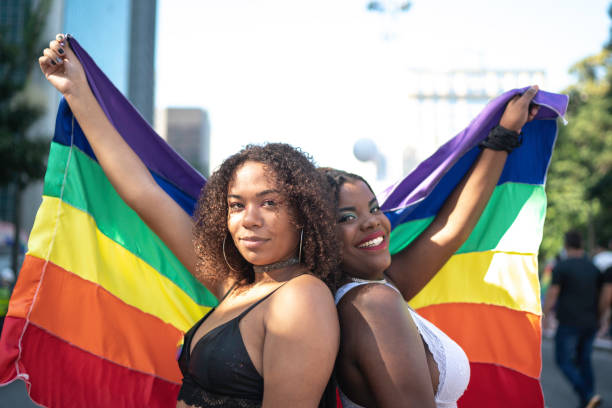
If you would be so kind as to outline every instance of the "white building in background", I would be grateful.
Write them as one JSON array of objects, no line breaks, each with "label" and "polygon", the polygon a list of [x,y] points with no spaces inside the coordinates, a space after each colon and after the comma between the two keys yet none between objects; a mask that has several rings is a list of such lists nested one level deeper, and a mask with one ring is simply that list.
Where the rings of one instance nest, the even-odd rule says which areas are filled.
[{"label": "white building in background", "polygon": [[200,108],[168,108],[157,111],[155,117],[155,128],[158,134],[163,138],[186,160],[206,177],[208,177],[210,169],[210,126],[208,114],[206,111]]},{"label": "white building in background", "polygon": [[402,152],[403,156],[403,174],[405,175],[419,163],[431,155],[440,146],[466,127],[470,122],[485,106],[493,98],[508,90],[538,84],[541,88],[545,86],[545,72],[541,70],[507,70],[469,69],[446,71],[435,71],[420,69],[410,69],[407,74],[409,87],[408,95],[409,101],[407,119],[412,128]]}]

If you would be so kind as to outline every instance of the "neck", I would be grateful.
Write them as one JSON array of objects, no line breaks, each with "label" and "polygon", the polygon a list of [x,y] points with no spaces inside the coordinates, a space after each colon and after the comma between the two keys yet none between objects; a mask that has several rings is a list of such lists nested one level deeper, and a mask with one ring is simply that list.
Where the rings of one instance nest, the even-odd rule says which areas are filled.
[{"label": "neck", "polygon": [[271,264],[265,265],[253,265],[253,269],[256,274],[284,268],[297,264],[300,262],[297,258],[293,257],[286,260],[277,262]]},{"label": "neck", "polygon": [[383,272],[367,275],[360,274],[356,274],[344,272],[342,278],[343,283],[359,280],[360,281],[380,281],[386,279],[386,274]]},{"label": "neck", "polygon": [[298,258],[289,258],[289,259],[266,265],[253,265],[253,269],[255,273],[254,279],[255,283],[258,283],[266,281],[285,281],[295,276],[300,270],[300,264]]},{"label": "neck", "polygon": [[573,258],[579,258],[584,256],[584,250],[582,249],[570,248],[566,248],[566,252],[568,257]]}]

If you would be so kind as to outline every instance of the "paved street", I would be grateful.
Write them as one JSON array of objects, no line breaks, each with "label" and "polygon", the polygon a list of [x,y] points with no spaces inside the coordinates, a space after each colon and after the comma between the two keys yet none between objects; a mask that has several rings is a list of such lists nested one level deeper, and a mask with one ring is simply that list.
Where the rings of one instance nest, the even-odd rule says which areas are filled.
[{"label": "paved street", "polygon": [[[552,339],[543,339],[543,363],[542,382],[547,408],[577,408],[578,401],[567,382],[561,375],[554,363],[554,351]],[[600,350],[595,349],[593,357],[598,391],[605,400],[600,408],[612,408],[612,351]],[[0,388],[0,408],[29,408],[38,406],[30,402],[25,392],[24,382],[16,381],[8,386]]]},{"label": "paved street", "polygon": [[[542,351],[543,356],[542,384],[547,408],[574,408],[578,407],[578,401],[569,384],[562,375],[554,362],[554,344],[552,339],[544,339]],[[595,371],[596,385],[596,390],[602,397],[604,402],[599,408],[612,408],[612,351],[595,349],[593,355],[593,362]]]},{"label": "paved street", "polygon": [[29,398],[26,392],[25,383],[22,381],[15,381],[10,384],[0,388],[0,408],[30,408],[39,407],[38,405],[33,403]]}]

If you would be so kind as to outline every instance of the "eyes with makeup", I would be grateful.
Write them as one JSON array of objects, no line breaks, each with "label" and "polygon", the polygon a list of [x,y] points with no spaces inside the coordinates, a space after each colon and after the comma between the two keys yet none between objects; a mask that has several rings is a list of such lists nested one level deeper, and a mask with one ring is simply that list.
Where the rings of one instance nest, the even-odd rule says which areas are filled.
[{"label": "eyes with makeup", "polygon": [[[346,223],[354,221],[358,219],[357,211],[355,207],[347,207],[339,209],[338,223]],[[381,212],[378,202],[374,201],[373,203],[370,203],[370,211],[369,209],[370,214],[377,214]]]},{"label": "eyes with makeup", "polygon": [[[262,208],[273,210],[277,210],[282,203],[280,197],[267,197],[260,199],[259,204]],[[238,198],[230,198],[228,201],[228,212],[231,214],[240,213],[245,207],[245,201]]]}]

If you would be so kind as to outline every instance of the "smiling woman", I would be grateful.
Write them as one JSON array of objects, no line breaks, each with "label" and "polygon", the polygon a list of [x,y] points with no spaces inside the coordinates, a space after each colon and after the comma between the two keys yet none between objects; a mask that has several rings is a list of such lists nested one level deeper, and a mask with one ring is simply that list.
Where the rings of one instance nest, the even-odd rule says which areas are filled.
[{"label": "smiling woman", "polygon": [[376,197],[368,183],[360,176],[329,168],[319,169],[335,192],[337,207],[337,230],[342,246],[342,285],[335,294],[342,335],[335,371],[343,406],[347,408],[372,407],[401,407],[410,406],[447,408],[456,407],[469,382],[470,366],[465,352],[449,336],[404,304],[428,283],[468,237],[485,207],[501,174],[509,152],[519,145],[519,134],[524,124],[535,117],[539,108],[529,104],[537,92],[536,86],[509,101],[498,125],[481,144],[482,151],[472,168],[450,195],[432,223],[411,243],[392,257],[389,248],[391,226],[388,218],[381,212]]},{"label": "smiling woman", "polygon": [[307,155],[286,144],[272,144],[248,147],[227,159],[211,177],[199,199],[195,221],[161,189],[147,168],[106,117],[88,84],[83,68],[64,36],[59,34],[39,59],[41,69],[50,83],[63,94],[94,152],[106,176],[119,195],[166,245],[189,271],[198,278],[219,301],[218,305],[191,328],[185,335],[179,361],[183,379],[177,403],[178,407],[244,407],[273,406],[316,407],[331,374],[339,342],[338,321],[330,289],[335,286],[339,251],[334,239],[334,207],[326,186]]},{"label": "smiling woman", "polygon": [[[343,183],[340,192],[338,204],[338,224],[342,226],[339,230],[343,245],[343,265],[346,270],[350,270],[353,277],[364,279],[375,279],[379,280],[384,278],[383,272],[391,261],[391,257],[388,248],[391,225],[387,218],[380,209],[377,200],[368,184],[364,181],[358,180],[354,183]],[[369,214],[367,221],[373,228],[362,229],[359,220],[364,214]],[[371,271],[377,271],[377,275],[373,276]]]}]

